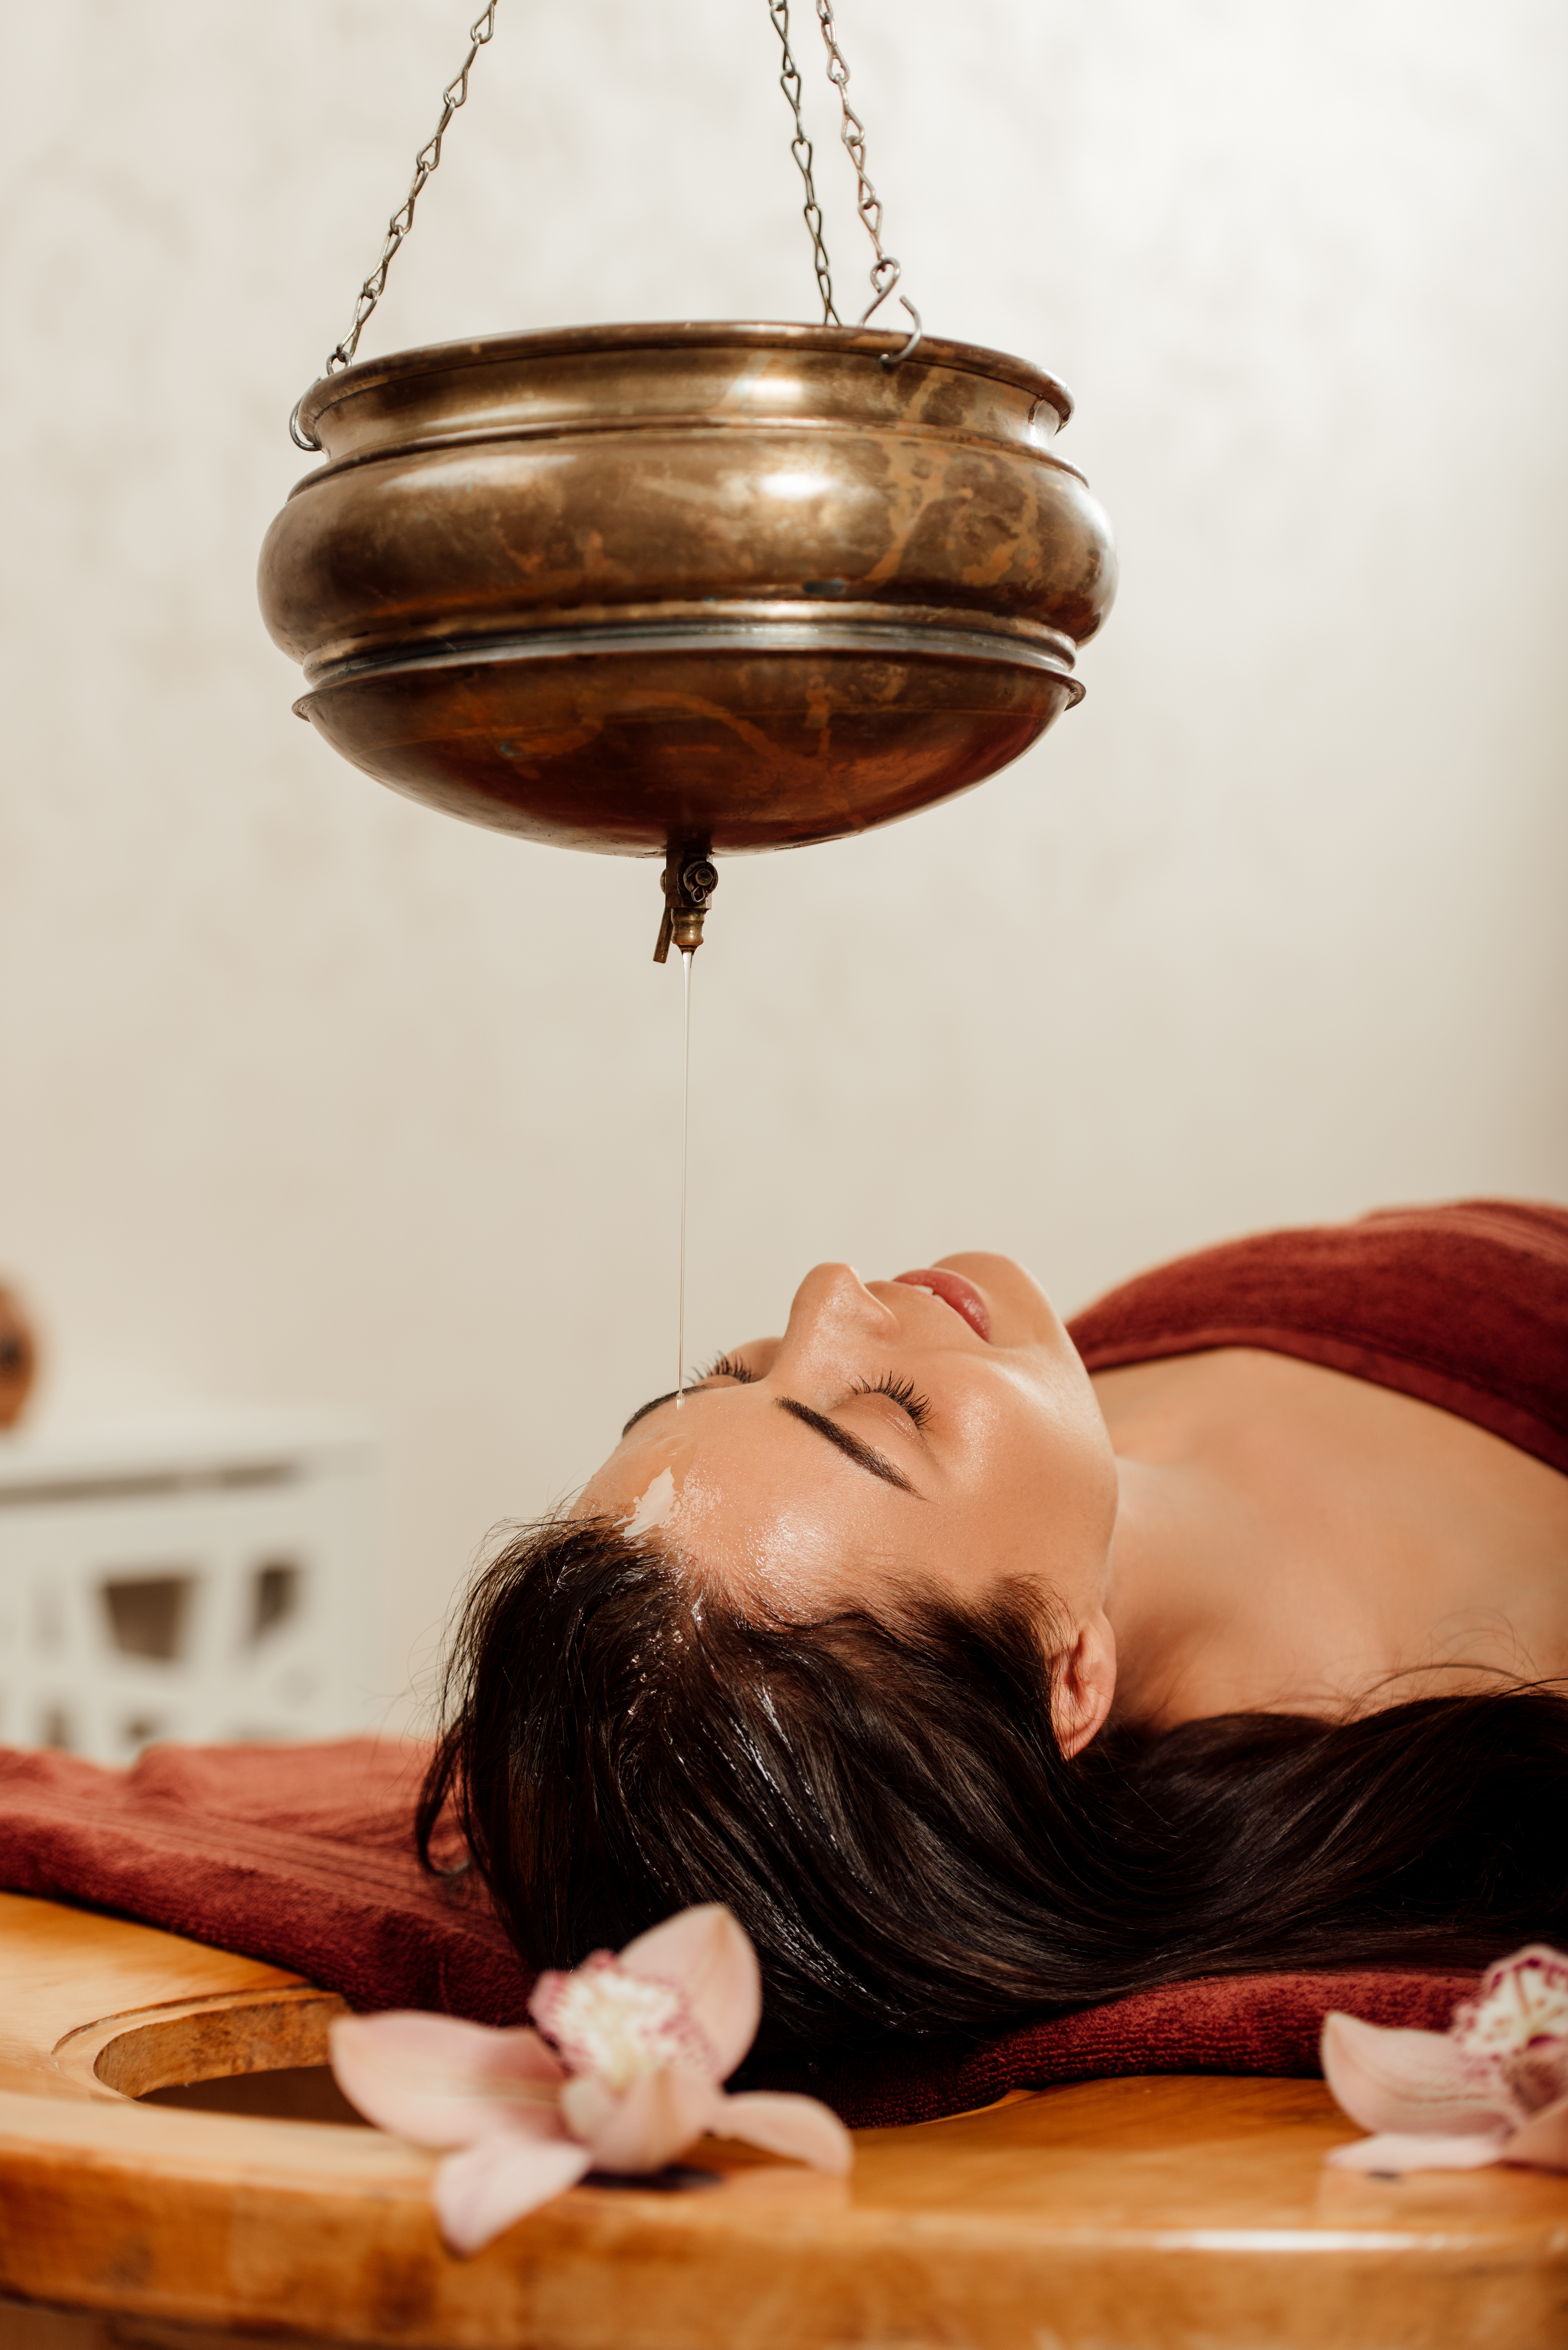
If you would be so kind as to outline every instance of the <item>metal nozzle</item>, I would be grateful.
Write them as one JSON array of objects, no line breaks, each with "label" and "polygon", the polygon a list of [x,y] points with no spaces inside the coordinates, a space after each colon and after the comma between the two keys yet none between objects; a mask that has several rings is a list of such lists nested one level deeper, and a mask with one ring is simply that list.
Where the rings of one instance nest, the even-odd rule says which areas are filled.
[{"label": "metal nozzle", "polygon": [[718,882],[718,872],[705,847],[688,845],[670,849],[661,880],[666,903],[654,956],[656,962],[665,962],[672,941],[681,953],[692,953],[702,941],[703,923],[708,903]]}]

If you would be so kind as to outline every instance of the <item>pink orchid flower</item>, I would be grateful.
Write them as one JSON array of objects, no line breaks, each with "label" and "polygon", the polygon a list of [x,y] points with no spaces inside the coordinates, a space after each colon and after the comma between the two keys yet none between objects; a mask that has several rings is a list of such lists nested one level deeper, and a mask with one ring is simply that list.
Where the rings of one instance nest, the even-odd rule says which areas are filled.
[{"label": "pink orchid flower", "polygon": [[575,2184],[591,2169],[636,2175],[658,2171],[703,2133],[740,2139],[837,2174],[851,2167],[849,2135],[829,2109],[803,2095],[755,2093],[727,2096],[721,2085],[752,2046],[762,2012],[760,1969],[750,1939],[726,1907],[709,1905],[688,1909],[633,1940],[618,1956],[597,1951],[575,1971],[542,1974],[528,2003],[540,2030],[493,2028],[419,2012],[339,2018],[331,2028],[332,2070],[349,2101],[378,2126],[427,2147],[456,2149],[437,2168],[433,2194],[443,2237],[455,2251],[473,2252],[525,2213]]},{"label": "pink orchid flower", "polygon": [[1568,2170],[1568,1956],[1538,1943],[1525,1948],[1490,1968],[1475,2000],[1459,2005],[1448,2033],[1377,2027],[1340,2012],[1325,2017],[1322,2043],[1323,2070],[1334,2096],[1350,2117],[1378,2135],[1333,2150],[1327,2160],[1345,2168],[1378,2172],[1474,2168],[1500,2161]]}]

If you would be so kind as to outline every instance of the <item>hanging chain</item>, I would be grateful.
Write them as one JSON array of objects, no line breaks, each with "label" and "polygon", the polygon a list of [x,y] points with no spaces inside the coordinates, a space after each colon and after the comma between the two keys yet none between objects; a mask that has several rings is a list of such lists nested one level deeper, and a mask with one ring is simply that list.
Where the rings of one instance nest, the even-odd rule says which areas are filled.
[{"label": "hanging chain", "polygon": [[795,128],[790,149],[801,174],[805,193],[804,216],[812,240],[815,269],[823,307],[823,324],[840,324],[834,300],[829,261],[824,237],[822,213],[815,195],[813,175],[813,147],[805,130],[802,109],[802,79],[789,43],[788,0],[768,0],[769,15],[781,43],[783,65],[779,84],[793,111]]},{"label": "hanging chain", "polygon": [[[467,100],[470,76],[479,52],[493,36],[498,0],[491,0],[470,29],[470,48],[460,71],[442,91],[442,112],[433,135],[418,152],[409,194],[389,221],[379,261],[358,292],[348,330],[327,360],[324,374],[332,377],[351,365],[363,330],[383,295],[391,264],[411,230],[418,200],[441,161],[444,138],[455,113]],[[875,256],[870,274],[873,298],[858,322],[863,326],[899,284],[901,265],[882,244],[882,204],[866,172],[866,130],[847,100],[849,72],[837,40],[832,0],[814,0],[828,57],[827,73],[840,97],[842,141],[857,172],[857,209],[871,240]],[[788,38],[788,0],[768,0],[770,17],[781,41],[783,62],[780,83],[795,120],[792,150],[805,190],[804,215],[812,239],[815,268],[826,324],[838,324],[821,214],[813,179],[814,150],[805,131],[802,109],[802,80]],[[898,300],[914,322],[914,331],[900,352],[880,357],[885,368],[911,356],[923,333],[919,313],[904,295]],[[316,452],[322,444],[303,432],[298,419],[304,394],[288,419],[291,436],[299,448]]]},{"label": "hanging chain", "polygon": [[[869,276],[874,297],[857,323],[863,326],[899,284],[902,265],[885,251],[882,240],[882,204],[866,172],[866,133],[847,98],[849,72],[836,36],[832,0],[815,0],[816,12],[828,55],[827,74],[839,94],[842,114],[841,137],[857,173],[858,213],[873,244],[875,258]],[[920,339],[922,329],[919,314],[907,296],[898,299],[914,322],[914,330],[904,348],[893,355],[883,354],[883,367],[895,365],[910,356]]]},{"label": "hanging chain", "polygon": [[[442,91],[442,111],[435,131],[417,155],[411,185],[403,204],[390,218],[379,263],[359,289],[348,331],[327,360],[323,374],[332,376],[351,365],[362,332],[384,292],[390,265],[411,229],[418,199],[441,161],[443,140],[456,110],[465,103],[470,76],[480,49],[493,39],[498,0],[492,0],[470,29],[470,49],[460,71]],[[319,450],[320,442],[301,432],[298,401],[289,420],[291,436],[299,448]]]}]

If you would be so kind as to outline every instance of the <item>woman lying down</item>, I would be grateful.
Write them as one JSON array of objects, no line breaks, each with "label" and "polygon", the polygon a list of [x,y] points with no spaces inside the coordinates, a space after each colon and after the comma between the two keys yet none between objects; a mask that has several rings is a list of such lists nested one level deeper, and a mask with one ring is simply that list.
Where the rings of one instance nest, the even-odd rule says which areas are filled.
[{"label": "woman lying down", "polygon": [[1476,1201],[1241,1241],[1140,1277],[1065,1326],[1030,1274],[1005,1257],[967,1253],[883,1280],[825,1263],[802,1282],[783,1334],[736,1346],[686,1394],[642,1404],[571,1512],[511,1538],[472,1592],[450,1671],[448,1725],[425,1791],[423,1842],[449,1803],[526,1963],[566,1967],[692,1903],[727,1902],[755,1941],[766,1986],[764,2043],[862,2051],[933,2034],[981,2034],[1190,1975],[1371,1963],[1480,1964],[1523,1939],[1568,1938],[1568,1210]]}]

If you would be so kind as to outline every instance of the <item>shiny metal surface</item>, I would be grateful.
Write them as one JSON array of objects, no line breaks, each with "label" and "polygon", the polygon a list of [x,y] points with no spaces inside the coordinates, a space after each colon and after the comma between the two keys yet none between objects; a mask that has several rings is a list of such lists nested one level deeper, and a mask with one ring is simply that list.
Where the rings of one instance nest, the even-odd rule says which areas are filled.
[{"label": "shiny metal surface", "polygon": [[1080,476],[1051,446],[1072,402],[1054,380],[1017,359],[929,338],[900,366],[880,364],[905,338],[866,328],[691,324],[574,329],[407,351],[323,379],[301,404],[329,460],[300,483],[269,533],[260,563],[262,608],[275,640],[305,666],[307,691],[297,707],[343,754],[394,788],[471,820],[568,846],[629,854],[763,849],[828,839],[903,816],[975,784],[1024,750],[1079,694],[1075,653],[1102,623],[1116,586],[1109,524]]},{"label": "shiny metal surface", "polygon": [[698,848],[687,844],[672,844],[668,853],[660,884],[666,902],[653,956],[655,962],[665,963],[671,943],[683,954],[693,953],[701,945],[705,916],[719,879],[716,866]]}]

